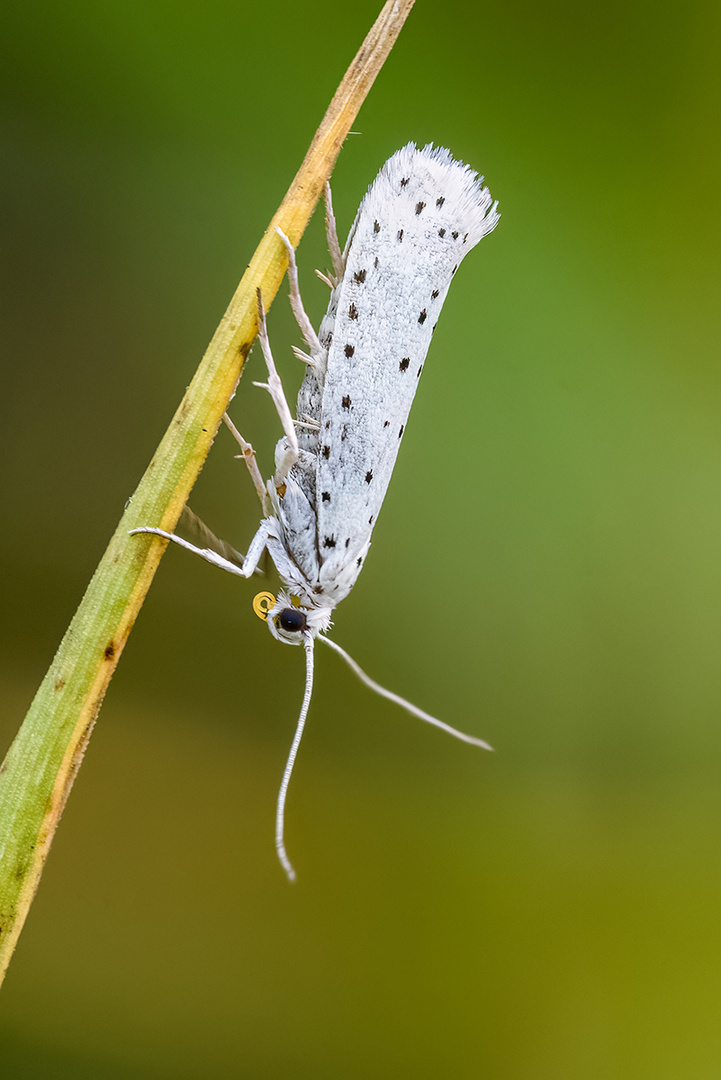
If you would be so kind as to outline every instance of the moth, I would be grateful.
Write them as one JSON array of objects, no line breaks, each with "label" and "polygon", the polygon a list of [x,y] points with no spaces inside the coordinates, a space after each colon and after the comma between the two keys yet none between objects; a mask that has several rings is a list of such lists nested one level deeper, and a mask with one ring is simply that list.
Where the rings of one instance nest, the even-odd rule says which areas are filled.
[{"label": "moth", "polygon": [[284,431],[276,447],[274,476],[263,482],[253,451],[228,418],[224,417],[240,446],[261,501],[263,518],[244,558],[206,533],[210,547],[199,546],[152,526],[133,530],[173,541],[228,572],[248,578],[257,570],[262,554],[267,551],[283,584],[276,596],[261,592],[253,604],[276,640],[305,648],[306,678],[303,701],[277,800],[275,849],[289,880],[296,877],[284,844],[284,823],[287,792],[311,699],[316,640],[335,650],[367,686],[420,718],[469,743],[491,749],[485,741],[459,731],[374,682],[340,646],[327,636],[335,607],[349,594],[361,572],[389,483],[436,323],[452,280],[463,258],[498,223],[497,205],[476,173],[452,157],[448,150],[430,145],[419,150],[412,142],[388,159],[363,199],[342,252],[338,239],[329,186],[326,190],[326,225],[333,272],[319,277],[331,288],[330,302],[317,335],[302,305],[294,247],[278,229],[288,252],[291,305],[308,350],[293,350],[306,366],[293,420],[270,349],[262,300],[259,295],[259,340],[268,371],[267,383],[255,383],[271,393]]}]

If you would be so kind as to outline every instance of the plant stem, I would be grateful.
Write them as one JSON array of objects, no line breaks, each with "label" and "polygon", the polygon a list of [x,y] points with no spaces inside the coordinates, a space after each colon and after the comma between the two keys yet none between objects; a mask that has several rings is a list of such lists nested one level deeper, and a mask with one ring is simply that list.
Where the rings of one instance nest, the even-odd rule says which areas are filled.
[{"label": "plant stem", "polygon": [[344,77],[288,191],[262,239],[155,454],[128,505],[0,770],[0,981],[5,972],[39,882],[50,844],[89,740],[104,694],[166,545],[159,542],[143,544],[128,535],[132,528],[147,524],[172,531],[213,442],[221,417],[231,399],[257,330],[256,290],[260,287],[266,309],[272,303],[288,264],[285,249],[275,230],[279,226],[297,246],[347,135],[415,0],[388,0]]}]

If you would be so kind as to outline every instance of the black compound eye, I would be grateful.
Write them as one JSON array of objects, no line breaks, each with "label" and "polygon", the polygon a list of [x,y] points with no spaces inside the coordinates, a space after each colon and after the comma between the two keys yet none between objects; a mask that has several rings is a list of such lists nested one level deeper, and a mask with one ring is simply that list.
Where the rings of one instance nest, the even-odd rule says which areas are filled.
[{"label": "black compound eye", "polygon": [[296,632],[303,631],[306,627],[306,617],[303,612],[295,608],[285,608],[279,613],[278,618],[279,625],[284,631],[291,632]]}]

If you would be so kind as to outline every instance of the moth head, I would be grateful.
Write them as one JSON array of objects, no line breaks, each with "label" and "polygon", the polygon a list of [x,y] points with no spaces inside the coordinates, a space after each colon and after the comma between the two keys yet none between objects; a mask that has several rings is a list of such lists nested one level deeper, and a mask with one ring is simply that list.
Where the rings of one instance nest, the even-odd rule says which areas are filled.
[{"label": "moth head", "polygon": [[294,645],[301,645],[309,633],[314,638],[319,631],[327,629],[330,625],[330,611],[325,608],[314,607],[303,602],[300,597],[281,590],[277,597],[269,593],[260,593],[253,599],[253,608],[259,617],[266,620],[270,632],[277,640]]}]

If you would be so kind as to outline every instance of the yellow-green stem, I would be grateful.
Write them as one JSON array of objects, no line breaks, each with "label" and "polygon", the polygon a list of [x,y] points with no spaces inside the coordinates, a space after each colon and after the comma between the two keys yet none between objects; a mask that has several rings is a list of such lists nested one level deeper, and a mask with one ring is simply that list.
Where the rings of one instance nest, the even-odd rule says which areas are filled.
[{"label": "yellow-green stem", "polygon": [[288,265],[285,250],[274,229],[279,226],[297,245],[360,107],[412,8],[414,0],[388,0],[347,72],[282,203],[264,235],[153,458],[128,505],[0,771],[0,976],[2,980],[39,881],[48,849],[85,750],[106,689],[164,550],[164,542],[138,543],[127,535],[135,526],[152,525],[172,531],[208,453],[224,411],[234,391],[257,329],[256,289],[261,288],[266,307],[270,307]]}]

